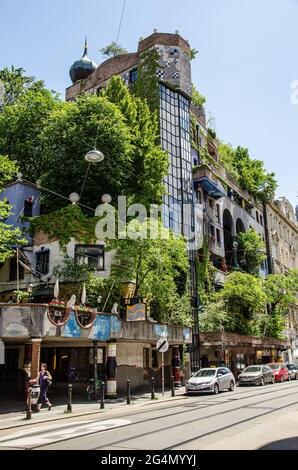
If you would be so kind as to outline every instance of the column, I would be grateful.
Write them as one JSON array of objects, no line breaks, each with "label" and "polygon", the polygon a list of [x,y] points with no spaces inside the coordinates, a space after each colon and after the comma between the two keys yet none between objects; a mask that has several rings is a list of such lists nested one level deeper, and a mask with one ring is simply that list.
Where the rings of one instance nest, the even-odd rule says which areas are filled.
[{"label": "column", "polygon": [[110,398],[113,397],[117,397],[117,369],[116,352],[117,344],[114,342],[112,342],[107,344],[107,351],[106,374],[106,396]]},{"label": "column", "polygon": [[40,368],[40,359],[41,343],[41,339],[39,338],[37,339],[31,339],[32,343],[32,347],[31,364],[31,376],[34,380],[37,376]]},{"label": "column", "polygon": [[180,369],[181,364],[179,347],[178,346],[172,348],[172,365],[174,380],[174,385],[175,387],[179,387],[181,386],[180,375],[181,370]]}]

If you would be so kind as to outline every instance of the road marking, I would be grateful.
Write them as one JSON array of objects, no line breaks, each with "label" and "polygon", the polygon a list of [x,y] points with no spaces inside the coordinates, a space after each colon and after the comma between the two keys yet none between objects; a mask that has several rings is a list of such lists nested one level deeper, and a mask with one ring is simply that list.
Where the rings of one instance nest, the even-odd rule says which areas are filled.
[{"label": "road marking", "polygon": [[[33,431],[38,434],[32,436],[32,431],[18,432],[12,434],[8,437],[0,438],[0,447],[25,447],[29,446],[50,444],[52,442],[56,442],[70,437],[74,438],[95,432],[105,431],[130,424],[131,424],[131,421],[119,419],[109,419],[111,420],[89,422],[89,421],[72,423],[66,428],[65,424],[58,426],[53,426],[46,428],[42,427]],[[56,429],[62,427],[65,429]],[[39,434],[38,431],[42,431]],[[25,434],[29,434],[26,437]]]}]

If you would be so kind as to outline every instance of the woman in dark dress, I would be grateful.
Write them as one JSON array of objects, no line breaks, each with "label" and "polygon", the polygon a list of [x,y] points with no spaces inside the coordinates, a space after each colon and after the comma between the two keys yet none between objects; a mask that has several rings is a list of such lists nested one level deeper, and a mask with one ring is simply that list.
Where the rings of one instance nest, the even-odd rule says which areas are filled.
[{"label": "woman in dark dress", "polygon": [[44,403],[48,406],[48,410],[52,410],[51,409],[53,405],[50,402],[46,395],[49,387],[51,385],[52,381],[52,377],[48,370],[47,369],[47,365],[44,363],[41,364],[41,369],[39,373],[37,378],[33,381],[41,386],[40,387],[40,393],[37,404],[37,411],[40,411],[42,404]]}]

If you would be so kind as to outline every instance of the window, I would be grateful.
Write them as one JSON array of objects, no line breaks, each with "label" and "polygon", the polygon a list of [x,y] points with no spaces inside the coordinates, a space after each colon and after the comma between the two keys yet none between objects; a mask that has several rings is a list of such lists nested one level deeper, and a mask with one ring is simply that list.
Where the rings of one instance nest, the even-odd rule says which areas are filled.
[{"label": "window", "polygon": [[216,238],[217,244],[221,245],[221,240],[220,229],[216,229]]},{"label": "window", "polygon": [[50,251],[48,250],[43,250],[36,253],[36,271],[41,274],[48,274],[49,272],[49,267]]},{"label": "window", "polygon": [[75,245],[75,263],[79,265],[85,264],[94,269],[98,271],[102,271],[105,269],[104,262],[104,247],[101,245]]},{"label": "window", "polygon": [[197,202],[200,204],[202,204],[202,195],[201,190],[197,190],[196,194],[197,198]]},{"label": "window", "polygon": [[219,224],[220,222],[220,208],[219,204],[216,204],[216,219]]},{"label": "window", "polygon": [[136,81],[138,77],[138,71],[136,68],[130,71],[130,83],[132,83]]},{"label": "window", "polygon": [[[9,281],[16,281],[17,279],[17,262],[16,258],[11,258],[10,262],[10,266]],[[24,268],[23,266],[19,264],[19,280],[25,279],[24,278]]]},{"label": "window", "polygon": [[154,350],[153,348],[152,353],[152,368],[157,368],[158,366],[158,357],[157,350]]},{"label": "window", "polygon": [[145,369],[149,369],[149,348],[144,348],[143,351],[143,368]]},{"label": "window", "polygon": [[28,198],[28,199],[24,201],[24,210],[23,215],[27,217],[32,217],[33,213],[33,202],[32,198]]},{"label": "window", "polygon": [[263,217],[264,216],[260,215],[260,222],[262,226],[263,224]]},{"label": "window", "polygon": [[212,225],[210,225],[210,236],[211,240],[215,240],[215,227]]},{"label": "window", "polygon": [[210,199],[209,197],[209,207],[213,209],[214,207],[214,203],[213,199]]},{"label": "window", "polygon": [[256,219],[258,223],[259,221],[259,214],[257,210],[256,212]]}]

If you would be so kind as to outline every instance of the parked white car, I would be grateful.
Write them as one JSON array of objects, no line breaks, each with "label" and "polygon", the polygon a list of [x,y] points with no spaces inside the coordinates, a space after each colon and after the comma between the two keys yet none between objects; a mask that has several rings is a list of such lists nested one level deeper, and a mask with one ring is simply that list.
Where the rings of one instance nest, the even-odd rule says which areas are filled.
[{"label": "parked white car", "polygon": [[202,369],[197,372],[187,381],[186,386],[186,394],[197,392],[211,392],[217,394],[223,390],[228,390],[233,391],[235,387],[235,378],[232,372],[228,368],[224,367],[217,368],[206,368]]}]

